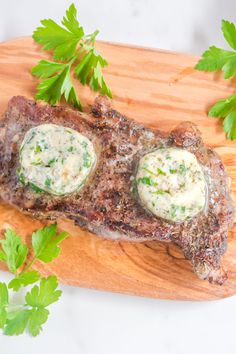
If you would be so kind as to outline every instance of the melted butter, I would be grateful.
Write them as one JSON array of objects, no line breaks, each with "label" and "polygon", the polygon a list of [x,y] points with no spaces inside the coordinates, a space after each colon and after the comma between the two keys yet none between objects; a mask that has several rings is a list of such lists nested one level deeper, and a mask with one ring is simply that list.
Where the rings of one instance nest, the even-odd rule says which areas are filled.
[{"label": "melted butter", "polygon": [[29,183],[43,190],[55,195],[64,195],[69,194],[77,190],[83,186],[95,163],[96,156],[92,142],[86,137],[72,129],[52,124],[44,124],[33,128],[28,131],[25,136],[20,149],[21,176],[23,175],[25,183]]},{"label": "melted butter", "polygon": [[140,199],[143,205],[152,212],[156,216],[175,222],[179,222],[190,219],[197,215],[199,212],[203,210],[206,203],[206,184],[203,171],[194,154],[182,149],[174,148],[159,149],[147,154],[140,159],[136,179],[137,188]]}]

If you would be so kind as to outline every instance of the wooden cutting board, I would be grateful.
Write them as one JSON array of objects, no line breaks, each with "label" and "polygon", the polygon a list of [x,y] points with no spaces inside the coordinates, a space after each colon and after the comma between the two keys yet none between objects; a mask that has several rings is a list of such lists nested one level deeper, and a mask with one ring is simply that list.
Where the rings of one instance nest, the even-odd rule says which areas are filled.
[{"label": "wooden cutting board", "polygon": [[[124,114],[150,127],[168,131],[183,120],[192,120],[198,125],[203,134],[204,141],[215,149],[221,156],[232,179],[231,190],[236,201],[236,142],[226,141],[220,119],[209,118],[206,113],[208,109],[216,100],[224,98],[235,91],[236,85],[235,81],[224,81],[221,74],[209,74],[197,72],[192,69],[198,57],[156,50],[100,42],[97,47],[108,60],[109,66],[105,71],[105,76],[114,94],[114,106]],[[229,279],[224,286],[209,285],[208,282],[199,280],[193,272],[189,261],[185,260],[180,250],[174,245],[155,242],[135,243],[109,241],[81,230],[68,220],[58,220],[59,227],[69,232],[71,236],[62,244],[62,253],[58,259],[46,266],[37,262],[37,268],[45,274],[56,274],[62,283],[116,292],[166,299],[199,300],[219,299],[236,294],[236,227],[230,232],[228,250],[224,258],[224,264],[228,271]],[[0,115],[6,110],[8,100],[14,95],[24,95],[32,99],[38,82],[29,72],[39,59],[49,57],[29,38],[23,38],[0,44]],[[42,223],[22,214],[13,208],[0,202],[0,231],[9,226],[17,230],[29,245],[31,232],[35,229],[41,227]],[[92,103],[95,96],[90,90],[77,84],[78,93],[85,107]]]}]

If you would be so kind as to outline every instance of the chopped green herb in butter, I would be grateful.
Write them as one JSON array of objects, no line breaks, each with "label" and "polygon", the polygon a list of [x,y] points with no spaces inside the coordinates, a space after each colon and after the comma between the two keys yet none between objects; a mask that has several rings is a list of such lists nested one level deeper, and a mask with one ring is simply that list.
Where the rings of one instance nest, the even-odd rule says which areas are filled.
[{"label": "chopped green herb in butter", "polygon": [[86,137],[72,129],[52,124],[43,124],[29,130],[26,134],[20,149],[20,161],[21,167],[18,173],[18,177],[21,182],[30,186],[36,192],[46,191],[52,194],[59,195],[65,195],[71,193],[80,188],[85,182],[95,163],[96,156],[92,142]]},{"label": "chopped green herb in butter", "polygon": [[196,158],[195,155],[183,149],[173,148],[162,148],[147,154],[140,159],[137,173],[135,181],[137,185],[137,191],[143,205],[151,211],[155,215],[175,222],[179,222],[190,219],[199,213],[204,208],[206,200],[206,185],[203,171]]}]

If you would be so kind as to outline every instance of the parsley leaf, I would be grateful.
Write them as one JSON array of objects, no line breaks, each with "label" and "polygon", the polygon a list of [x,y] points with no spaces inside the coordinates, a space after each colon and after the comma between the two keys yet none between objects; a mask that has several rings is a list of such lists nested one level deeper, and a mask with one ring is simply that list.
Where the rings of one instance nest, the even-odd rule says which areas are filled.
[{"label": "parsley leaf", "polygon": [[179,170],[180,174],[185,174],[186,173],[188,169],[184,163],[181,163],[179,166]]},{"label": "parsley leaf", "polygon": [[22,310],[15,311],[9,314],[8,318],[6,322],[6,326],[4,328],[4,334],[7,335],[11,336],[14,335],[18,335],[22,334],[25,330],[27,326],[31,311],[26,309],[20,309]]},{"label": "parsley leaf", "polygon": [[6,307],[8,304],[8,291],[7,287],[5,283],[0,282],[0,328],[3,328],[6,322],[7,318],[7,314]]},{"label": "parsley leaf", "polygon": [[48,78],[57,73],[65,68],[65,64],[61,63],[58,63],[46,60],[41,60],[38,65],[37,65],[32,69],[32,73],[33,75],[38,77],[39,78]]},{"label": "parsley leaf", "polygon": [[236,138],[236,94],[232,94],[228,99],[218,101],[210,110],[208,114],[209,116],[214,117],[220,117],[225,118],[224,121],[224,130],[227,134],[227,138],[231,140],[235,140]]},{"label": "parsley leaf", "polygon": [[236,50],[236,28],[234,24],[228,21],[224,20],[222,20],[222,30],[224,37],[228,43],[231,48],[235,50]]},{"label": "parsley leaf", "polygon": [[58,285],[57,277],[53,276],[49,276],[48,278],[43,278],[40,282],[40,286],[35,285],[31,290],[31,291],[27,293],[25,298],[26,302],[26,304],[34,308],[43,308],[57,301],[61,295],[62,292],[60,290],[56,290]]},{"label": "parsley leaf", "polygon": [[[230,79],[236,75],[236,28],[234,24],[226,20],[222,20],[222,30],[224,37],[229,45],[234,51],[225,50],[212,46],[208,50],[203,53],[202,57],[199,61],[195,67],[197,70],[210,71],[216,71],[223,70],[225,79]],[[234,94],[227,98],[228,99],[218,101],[210,110],[208,113],[209,116],[214,117],[219,117],[224,118],[223,125],[228,139],[232,140],[236,140],[236,94]]]},{"label": "parsley leaf", "polygon": [[43,190],[33,183],[31,182],[30,181],[29,185],[34,192],[38,194],[40,194],[44,192]]},{"label": "parsley leaf", "polygon": [[41,277],[39,272],[35,270],[33,270],[25,273],[23,272],[18,276],[11,280],[8,286],[9,289],[13,289],[14,291],[18,291],[22,286],[26,286],[34,283],[38,281]]},{"label": "parsley leaf", "polygon": [[6,255],[1,249],[0,252],[0,261],[4,261],[5,263],[6,259]]},{"label": "parsley leaf", "polygon": [[202,58],[197,64],[195,67],[197,70],[204,71],[210,71],[210,72],[223,70],[225,79],[228,79],[234,76],[236,72],[236,53],[218,48],[214,46],[211,46],[208,50],[203,53]]},{"label": "parsley leaf", "polygon": [[82,47],[88,51],[84,56],[80,62],[75,69],[75,73],[76,77],[80,79],[80,82],[84,85],[89,84],[92,90],[96,91],[100,91],[102,94],[106,95],[111,98],[112,94],[104,79],[102,75],[102,68],[108,65],[107,61],[96,51],[94,47],[88,46],[84,46]]},{"label": "parsley leaf", "polygon": [[31,310],[30,318],[29,316],[28,329],[29,331],[32,336],[36,336],[42,331],[42,327],[41,326],[46,322],[48,318],[49,312],[47,309],[43,308],[35,308]]},{"label": "parsley leaf", "polygon": [[163,195],[170,192],[167,190],[157,189],[159,190],[157,190],[154,192],[152,193],[155,194],[159,195]]},{"label": "parsley leaf", "polygon": [[37,336],[42,329],[42,325],[46,322],[48,318],[49,312],[46,307],[53,303],[57,301],[61,295],[61,291],[57,289],[58,284],[56,276],[50,276],[47,278],[43,278],[40,282],[40,286],[35,285],[31,290],[32,291],[26,293],[25,299],[27,307],[28,306],[27,310],[25,307],[17,311],[11,312],[9,313],[6,321],[6,325],[3,332],[7,335],[18,335],[24,332],[28,327],[28,329],[32,336]]},{"label": "parsley leaf", "polygon": [[236,108],[236,94],[234,94],[227,98],[228,99],[218,101],[210,110],[209,112],[209,116],[214,117],[226,117],[230,112]]},{"label": "parsley leaf", "polygon": [[157,172],[159,175],[163,175],[166,176],[166,173],[162,170],[159,168],[157,168]]},{"label": "parsley leaf", "polygon": [[13,273],[16,274],[17,269],[25,262],[26,257],[28,253],[28,249],[26,245],[22,242],[21,238],[12,230],[11,229],[7,229],[5,233],[5,239],[0,241],[0,243],[2,247],[3,252],[1,254],[1,259],[5,261],[7,265],[9,270]]},{"label": "parsley leaf", "polygon": [[50,262],[54,259],[59,255],[61,250],[58,246],[64,239],[68,237],[68,234],[65,232],[60,233],[62,234],[56,235],[57,231],[57,226],[58,225],[54,224],[53,225],[47,226],[40,230],[38,230],[32,234],[32,241],[33,249],[35,254],[35,258],[36,258],[46,263]]},{"label": "parsley leaf", "polygon": [[73,3],[66,12],[66,15],[63,19],[62,24],[67,28],[63,28],[54,21],[50,19],[42,20],[41,23],[43,26],[36,29],[33,34],[33,39],[38,43],[42,45],[44,50],[49,50],[54,49],[54,56],[53,56],[55,60],[63,60],[70,59],[74,55],[78,42],[83,38],[84,34],[84,30],[80,25],[76,18],[77,11]]},{"label": "parsley leaf", "polygon": [[[236,51],[230,51],[221,49],[214,46],[212,46],[202,54],[202,57],[195,67],[197,70],[208,71],[216,71],[223,70],[225,79],[228,79],[232,77],[236,74]],[[232,49],[236,50],[236,29],[233,23],[223,20],[222,23],[222,31],[224,36],[228,43],[232,48]]]},{"label": "parsley leaf", "polygon": [[73,3],[66,12],[66,15],[61,22],[62,26],[50,19],[40,21],[43,26],[38,28],[34,31],[33,39],[42,46],[44,50],[53,50],[53,58],[57,61],[41,60],[32,70],[32,75],[42,79],[41,83],[37,87],[36,99],[45,101],[53,105],[57,104],[64,95],[65,100],[76,108],[83,110],[72,81],[73,64],[75,64],[75,75],[83,85],[88,84],[92,90],[101,92],[103,94],[112,97],[111,91],[107,85],[102,74],[102,68],[108,65],[107,61],[97,52],[94,46],[98,30],[89,35],[85,35],[84,30],[77,19],[77,11]]},{"label": "parsley leaf", "polygon": [[138,185],[140,183],[151,186],[153,185],[153,182],[151,178],[147,176],[146,176],[139,178],[137,181]]},{"label": "parsley leaf", "polygon": [[[50,64],[47,62],[48,66],[46,70],[43,75],[42,73],[46,65],[45,62],[47,61],[40,61],[38,65],[32,69],[32,74],[36,76],[48,78],[39,84],[37,88],[36,99],[40,100],[44,100],[49,103],[53,105],[57,104],[60,100],[63,95],[68,103],[70,103],[76,108],[82,110],[81,104],[74,87],[72,83],[70,71],[72,65],[66,64],[54,65],[57,63]],[[54,73],[57,72],[53,77],[51,73]]]},{"label": "parsley leaf", "polygon": [[236,108],[235,110],[228,114],[226,118],[224,120],[224,131],[226,132],[228,140],[235,140],[236,138]]}]

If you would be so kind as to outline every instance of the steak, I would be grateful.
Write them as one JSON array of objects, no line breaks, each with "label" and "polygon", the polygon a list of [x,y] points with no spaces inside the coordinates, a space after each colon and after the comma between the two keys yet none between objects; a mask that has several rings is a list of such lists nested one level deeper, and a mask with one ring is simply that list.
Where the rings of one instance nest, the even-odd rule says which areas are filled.
[{"label": "steak", "polygon": [[[227,249],[227,234],[234,221],[234,206],[229,192],[228,177],[220,158],[213,150],[203,144],[200,132],[192,122],[183,122],[168,134],[155,130],[149,129],[138,123],[124,116],[112,108],[109,100],[101,96],[96,99],[90,114],[78,112],[62,106],[53,107],[18,96],[12,98],[9,103],[8,108],[0,123],[0,195],[3,200],[36,218],[55,220],[61,216],[72,219],[77,225],[94,233],[113,240],[142,241],[156,240],[176,243],[182,250],[186,258],[190,260],[197,275],[202,279],[208,279],[209,283],[223,284],[227,277],[226,273],[221,265],[221,257]],[[52,123],[74,129],[89,138],[94,144],[98,158],[96,167],[83,188],[67,196],[56,196],[45,193],[39,194],[30,187],[22,184],[17,177],[17,170],[19,166],[19,150],[25,134],[31,128],[44,123]],[[138,162],[141,156],[154,149],[161,147],[176,147],[186,149],[194,154],[203,167],[208,186],[207,208],[191,220],[175,223],[157,217],[152,214],[141,205],[133,181]]]}]

